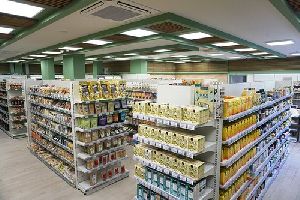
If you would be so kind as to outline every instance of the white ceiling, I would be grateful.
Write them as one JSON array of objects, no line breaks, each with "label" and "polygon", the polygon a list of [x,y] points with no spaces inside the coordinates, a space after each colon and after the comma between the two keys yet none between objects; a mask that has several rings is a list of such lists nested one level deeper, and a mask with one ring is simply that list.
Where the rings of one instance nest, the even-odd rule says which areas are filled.
[{"label": "white ceiling", "polygon": [[[136,0],[134,1],[160,11],[163,13],[167,12],[171,12],[228,33],[281,53],[287,55],[296,52],[300,52],[300,34],[272,5],[268,0],[191,0],[187,1],[177,0],[162,0],[158,1],[144,0]],[[82,15],[77,12],[59,20],[52,24],[0,50],[0,60],[43,48],[63,42],[110,28],[121,25],[121,23],[103,19],[96,17]],[[269,47],[264,43],[273,40],[283,40],[286,39],[291,39],[295,41],[294,45],[275,47]],[[106,48],[105,50],[99,50],[99,54],[108,53]],[[149,42],[149,46],[144,46],[144,48],[152,46]]]}]

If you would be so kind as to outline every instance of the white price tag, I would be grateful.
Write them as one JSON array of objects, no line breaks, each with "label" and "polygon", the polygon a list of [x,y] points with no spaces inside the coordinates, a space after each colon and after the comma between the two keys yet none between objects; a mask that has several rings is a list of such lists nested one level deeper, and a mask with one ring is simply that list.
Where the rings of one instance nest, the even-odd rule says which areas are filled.
[{"label": "white price tag", "polygon": [[149,120],[149,117],[148,116],[144,116],[144,120]]},{"label": "white price tag", "polygon": [[194,184],[192,183],[194,183],[192,179],[188,178],[186,178],[186,182],[187,182],[192,185]]},{"label": "white price tag", "polygon": [[173,153],[177,153],[177,149],[172,147],[171,150]]},{"label": "white price tag", "polygon": [[143,116],[144,115],[140,114],[138,115],[138,119],[143,120]]},{"label": "white price tag", "polygon": [[156,166],[154,163],[153,163],[150,163],[152,168],[154,168],[155,170]]},{"label": "white price tag", "polygon": [[163,124],[163,120],[161,119],[157,119],[157,123],[162,124]]},{"label": "white price tag", "polygon": [[195,125],[191,124],[188,124],[187,127],[187,129],[191,130],[195,130]]},{"label": "white price tag", "polygon": [[170,123],[170,121],[168,120],[163,120],[163,124],[165,125],[169,125]]},{"label": "white price tag", "polygon": [[193,153],[189,152],[185,153],[187,154],[187,157],[192,158],[193,158]]},{"label": "white price tag", "polygon": [[153,117],[149,117],[149,119],[151,122],[155,122],[155,118]]},{"label": "white price tag", "polygon": [[137,113],[133,113],[133,118],[138,118],[138,114]]},{"label": "white price tag", "polygon": [[170,173],[169,169],[165,168],[164,171],[164,173],[169,174]]},{"label": "white price tag", "polygon": [[167,145],[163,145],[163,149],[166,150],[170,149],[169,148]]},{"label": "white price tag", "polygon": [[153,146],[155,146],[155,142],[154,141],[150,141],[150,145]]},{"label": "white price tag", "polygon": [[186,177],[185,177],[182,175],[180,175],[180,180],[184,181],[185,182],[186,181]]},{"label": "white price tag", "polygon": [[159,166],[157,166],[157,170],[160,172],[162,172],[162,168]]},{"label": "white price tag", "polygon": [[180,123],[180,128],[186,129],[187,127],[188,126],[184,123]]},{"label": "white price tag", "polygon": [[148,143],[150,141],[146,138],[145,137],[143,142],[145,143]]},{"label": "white price tag", "polygon": [[162,148],[162,144],[160,143],[156,143],[156,145],[158,148]]},{"label": "white price tag", "polygon": [[172,176],[176,178],[178,178],[179,174],[173,171],[172,172]]},{"label": "white price tag", "polygon": [[183,150],[179,149],[177,150],[178,154],[185,155]]},{"label": "white price tag", "polygon": [[177,127],[178,125],[178,123],[174,121],[170,121],[170,125],[174,127]]}]

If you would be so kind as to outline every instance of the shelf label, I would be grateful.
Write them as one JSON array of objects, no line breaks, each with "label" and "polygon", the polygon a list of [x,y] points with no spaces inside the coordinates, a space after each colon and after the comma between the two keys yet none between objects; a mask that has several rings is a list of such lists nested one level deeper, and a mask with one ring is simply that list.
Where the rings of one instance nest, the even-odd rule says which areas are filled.
[{"label": "shelf label", "polygon": [[180,175],[180,180],[184,181],[185,183],[186,181],[186,177],[185,177],[182,175]]},{"label": "shelf label", "polygon": [[155,118],[153,117],[149,117],[149,119],[151,122],[155,122]]},{"label": "shelf label", "polygon": [[170,125],[174,127],[177,127],[178,125],[178,123],[174,121],[170,121]]},{"label": "shelf label", "polygon": [[187,182],[192,185],[193,185],[194,181],[192,179],[188,178],[186,178],[186,182]]},{"label": "shelf label", "polygon": [[162,144],[160,143],[156,143],[156,145],[158,148],[162,148]]},{"label": "shelf label", "polygon": [[156,143],[155,142],[151,140],[150,143],[151,146],[155,146]]},{"label": "shelf label", "polygon": [[141,114],[139,114],[138,117],[139,119],[143,120],[144,118],[142,117],[145,117]]},{"label": "shelf label", "polygon": [[187,129],[191,130],[195,130],[195,125],[189,124],[187,124]]},{"label": "shelf label", "polygon": [[173,147],[172,146],[171,150],[173,153],[177,153],[177,149]]},{"label": "shelf label", "polygon": [[166,150],[170,149],[169,148],[167,145],[163,145],[163,149]]},{"label": "shelf label", "polygon": [[162,124],[163,124],[163,120],[158,118],[157,119],[157,123]]},{"label": "shelf label", "polygon": [[179,149],[177,149],[178,154],[185,155],[183,150]]},{"label": "shelf label", "polygon": [[165,125],[169,125],[170,123],[170,121],[168,120],[163,120],[163,124]]},{"label": "shelf label", "polygon": [[170,173],[169,169],[165,168],[164,171],[164,173],[169,174]]},{"label": "shelf label", "polygon": [[184,123],[180,123],[180,128],[186,129],[187,127],[188,126]]}]

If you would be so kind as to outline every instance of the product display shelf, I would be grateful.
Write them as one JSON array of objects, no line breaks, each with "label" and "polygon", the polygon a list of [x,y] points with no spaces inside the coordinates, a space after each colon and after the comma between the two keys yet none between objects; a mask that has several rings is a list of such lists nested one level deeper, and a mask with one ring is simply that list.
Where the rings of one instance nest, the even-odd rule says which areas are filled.
[{"label": "product display shelf", "polygon": [[293,93],[292,93],[285,96],[279,98],[272,101],[269,101],[262,104],[261,105],[252,107],[252,108],[234,115],[227,117],[224,118],[224,121],[232,122],[239,119],[251,114],[267,107],[272,106],[277,103],[284,100],[289,98],[293,96]]},{"label": "product display shelf", "polygon": [[[222,161],[220,165],[223,166],[227,167],[232,165],[235,162],[242,156],[244,155],[251,149],[264,139],[272,132],[275,130],[283,123],[291,117],[291,114],[287,114],[289,115],[287,116],[283,119],[277,123],[270,129],[264,133],[257,139],[251,143],[247,145],[237,153],[229,159],[227,160]],[[288,126],[283,130],[286,130],[290,127]]]},{"label": "product display shelf", "polygon": [[[259,181],[253,189],[249,194],[246,199],[247,200],[251,200],[253,196],[254,196],[258,189],[265,180],[278,164],[282,157],[286,152],[287,151],[287,147],[285,147],[285,149],[281,152],[276,160],[273,165],[273,166],[270,167],[263,177],[260,178]],[[279,147],[274,150],[273,150],[272,154],[268,157],[268,161],[273,157],[284,144],[284,143],[279,146]],[[264,163],[261,165],[265,166],[268,162]]]},{"label": "product display shelf", "polygon": [[[264,152],[277,140],[277,137],[274,137],[268,144],[263,147],[263,149],[256,153],[256,155],[252,158],[243,166],[237,171],[235,175],[230,178],[224,185],[220,185],[220,188],[223,189],[227,189],[249,168]],[[283,131],[279,131],[278,135],[281,135],[279,134]],[[288,129],[283,129],[286,130]]]},{"label": "product display shelf", "polygon": [[[129,176],[129,173],[121,162],[129,157],[126,154],[126,138],[129,132],[122,128],[127,110],[123,104],[125,97],[125,93],[118,88],[123,82],[109,81],[101,82],[96,80],[60,81],[39,81],[29,80],[25,82],[27,94],[26,99],[28,115],[28,133],[30,133],[29,144],[34,144],[38,145],[55,157],[63,162],[67,165],[72,167],[75,177],[73,186],[79,189],[85,194],[89,194]],[[108,95],[114,96],[118,95],[120,96],[107,98],[106,96],[102,99],[92,99],[89,89],[84,91],[89,93],[83,95],[82,93],[90,84],[94,84],[93,89],[99,88],[97,90],[108,89],[110,86],[115,88],[118,93],[114,93],[107,90],[100,91]],[[61,149],[73,156],[73,161],[71,162],[56,152],[60,149],[52,150],[53,146]],[[33,138],[32,134],[38,135],[39,138],[51,146],[50,148]],[[93,149],[95,150],[99,148],[95,153],[90,152],[86,153],[87,149]],[[100,122],[100,118],[107,118],[107,122]],[[103,106],[99,109],[108,110],[99,112],[97,105]],[[100,161],[100,157],[106,157],[110,159]],[[99,174],[98,173],[107,171],[107,175]],[[100,144],[106,145],[101,151]],[[90,139],[86,141],[82,139],[83,136]],[[89,168],[92,160],[93,167]],[[108,119],[114,120],[109,123]]]},{"label": "product display shelf", "polygon": [[205,142],[203,151],[199,152],[194,152],[187,149],[184,149],[177,146],[160,141],[155,140],[150,138],[146,138],[138,135],[139,134],[135,134],[133,138],[141,143],[147,144],[153,146],[164,149],[164,150],[168,151],[185,156],[189,158],[192,158],[196,157],[201,154],[208,152],[212,152],[216,151],[216,143],[214,142]]},{"label": "product display shelf", "polygon": [[33,155],[39,160],[43,163],[52,171],[65,181],[65,182],[69,184],[70,186],[75,187],[75,183],[71,180],[70,180],[62,174],[57,170],[50,165],[50,164],[37,154],[31,149],[29,147],[29,150],[31,153]]},{"label": "product display shelf", "polygon": [[225,145],[230,145],[242,138],[246,135],[259,127],[269,121],[281,114],[283,112],[290,109],[290,104],[282,109],[270,115],[264,119],[260,121],[246,129],[242,131],[234,136],[230,138],[225,141],[221,142]]},{"label": "product display shelf", "polygon": [[26,137],[26,128],[25,124],[26,120],[24,102],[24,95],[23,91],[25,82],[24,76],[9,76],[2,79],[0,75],[1,88],[2,86],[1,92],[0,111],[5,117],[2,116],[1,120],[4,124],[2,122],[1,128],[6,134],[13,138],[17,138]]},{"label": "product display shelf", "polygon": [[293,105],[295,105],[298,109],[300,105],[300,81],[294,81],[293,84],[293,93],[294,93],[293,97],[292,101],[293,99]]},{"label": "product display shelf", "polygon": [[[155,139],[142,136],[138,133],[133,137],[139,142],[147,146],[156,148],[162,151],[171,153],[180,157],[204,161],[204,173],[198,180],[183,174],[179,170],[175,170],[152,160],[146,159],[140,156],[134,155],[134,159],[143,167],[150,169],[165,176],[169,177],[173,180],[178,180],[192,188],[188,198],[197,200],[202,199],[218,199],[219,195],[218,184],[218,175],[216,172],[219,168],[219,164],[218,162],[220,154],[220,150],[217,144],[221,142],[221,137],[220,130],[222,130],[222,123],[219,118],[220,115],[219,108],[221,104],[221,93],[222,87],[216,84],[212,87],[215,94],[214,98],[215,102],[212,117],[208,122],[199,124],[186,121],[175,120],[170,118],[151,115],[143,113],[134,112],[133,117],[156,125],[157,129],[164,128],[170,128],[170,130],[187,131],[195,134],[204,135],[205,137],[204,147],[202,151],[196,152],[186,149],[181,148],[172,144],[160,141]],[[144,179],[136,175],[137,183],[142,185],[147,188],[168,199],[182,199],[186,197],[179,196],[158,186],[148,182]],[[139,195],[135,197],[139,200]],[[174,95],[173,93],[169,95]]]}]

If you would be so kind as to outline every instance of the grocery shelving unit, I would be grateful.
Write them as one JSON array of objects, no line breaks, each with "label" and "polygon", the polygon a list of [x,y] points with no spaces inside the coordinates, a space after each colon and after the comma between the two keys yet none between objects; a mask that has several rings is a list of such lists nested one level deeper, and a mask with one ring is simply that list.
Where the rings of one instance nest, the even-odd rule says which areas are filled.
[{"label": "grocery shelving unit", "polygon": [[293,84],[293,94],[294,92],[293,99],[293,105],[295,105],[298,109],[300,106],[300,81],[294,81]]},{"label": "grocery shelving unit", "polygon": [[[181,187],[187,187],[190,189],[185,195],[175,189],[168,189],[160,184],[155,184],[155,183],[136,175],[138,185],[138,189],[136,199],[143,199],[139,189],[142,188],[167,199],[186,199],[184,198],[201,200],[212,199],[218,199],[219,195],[218,184],[219,177],[218,169],[219,171],[220,148],[218,145],[221,141],[222,122],[220,109],[222,98],[222,90],[221,86],[216,84],[217,85],[212,86],[214,106],[215,106],[212,113],[210,113],[210,120],[203,124],[198,124],[184,121],[176,120],[164,117],[142,113],[133,113],[134,118],[140,119],[156,125],[157,128],[169,128],[175,131],[182,131],[187,130],[192,134],[205,136],[204,150],[197,152],[182,148],[170,143],[159,141],[159,140],[143,136],[142,137],[139,133],[134,136],[139,142],[143,144],[161,151],[168,152],[180,158],[205,161],[204,168],[204,172],[202,178],[195,179],[183,174],[177,170],[172,169],[164,166],[159,163],[138,156],[134,156],[134,159],[146,169],[153,170],[159,174],[162,174],[173,181],[177,181],[181,183],[177,190],[182,190]],[[170,97],[165,97],[162,95],[175,95],[174,90],[184,90],[188,92],[185,94],[181,94],[182,96],[195,95],[189,90],[195,91],[194,86],[189,86],[191,88],[185,88],[188,86],[169,86],[163,86],[163,88],[157,91],[173,91],[169,93],[158,94],[163,103],[169,103],[164,101]],[[171,104],[176,105],[187,105],[184,99],[176,98],[173,96],[176,100]],[[169,90],[165,87],[170,87]],[[194,97],[189,98],[194,100]]]},{"label": "grocery shelving unit", "polygon": [[[89,194],[114,183],[129,176],[129,172],[125,168],[121,161],[127,158],[126,151],[127,139],[128,131],[123,126],[127,110],[126,105],[125,91],[117,89],[115,93],[108,92],[96,98],[91,98],[91,91],[99,92],[104,85],[106,89],[111,86],[111,92],[115,87],[117,83],[101,82],[96,80],[60,81],[44,81],[26,80],[26,89],[27,93],[26,100],[28,119],[29,148],[32,154],[44,163],[47,167],[53,171],[70,185],[80,190],[85,194]],[[93,82],[93,90],[88,89]],[[108,96],[112,94],[116,96]]]},{"label": "grocery shelving unit", "polygon": [[[222,146],[223,154],[226,155],[224,148],[229,148],[237,145],[241,141],[246,142],[246,138],[258,131],[260,133],[245,144],[236,152],[228,158],[220,161],[221,169],[224,178],[229,171],[230,167],[238,166],[237,170],[233,172],[229,178],[226,178],[220,186],[220,198],[225,200],[248,199],[262,199],[267,189],[275,178],[281,165],[286,158],[287,154],[288,140],[286,139],[289,131],[291,112],[290,114],[291,98],[293,95],[290,88],[291,84],[287,83],[276,83],[272,86],[279,94],[265,102],[252,107],[244,111],[228,117],[224,117],[223,121],[227,124],[232,124],[253,115],[258,113],[260,117],[256,122],[237,133],[233,137],[223,139]],[[241,88],[261,88],[268,89],[268,85],[264,87],[261,83],[248,83],[246,84],[241,84],[240,89],[238,84],[233,85],[238,91],[226,90],[232,86],[225,87],[225,95],[232,95],[241,94]],[[275,174],[274,169],[278,169]],[[244,160],[246,162],[239,162]]]},{"label": "grocery shelving unit", "polygon": [[13,138],[18,138],[26,136],[26,129],[25,125],[26,121],[26,114],[24,106],[25,96],[23,92],[25,80],[23,76],[4,76],[0,78],[1,82],[0,83],[0,114],[1,116],[0,129],[8,135]]}]

